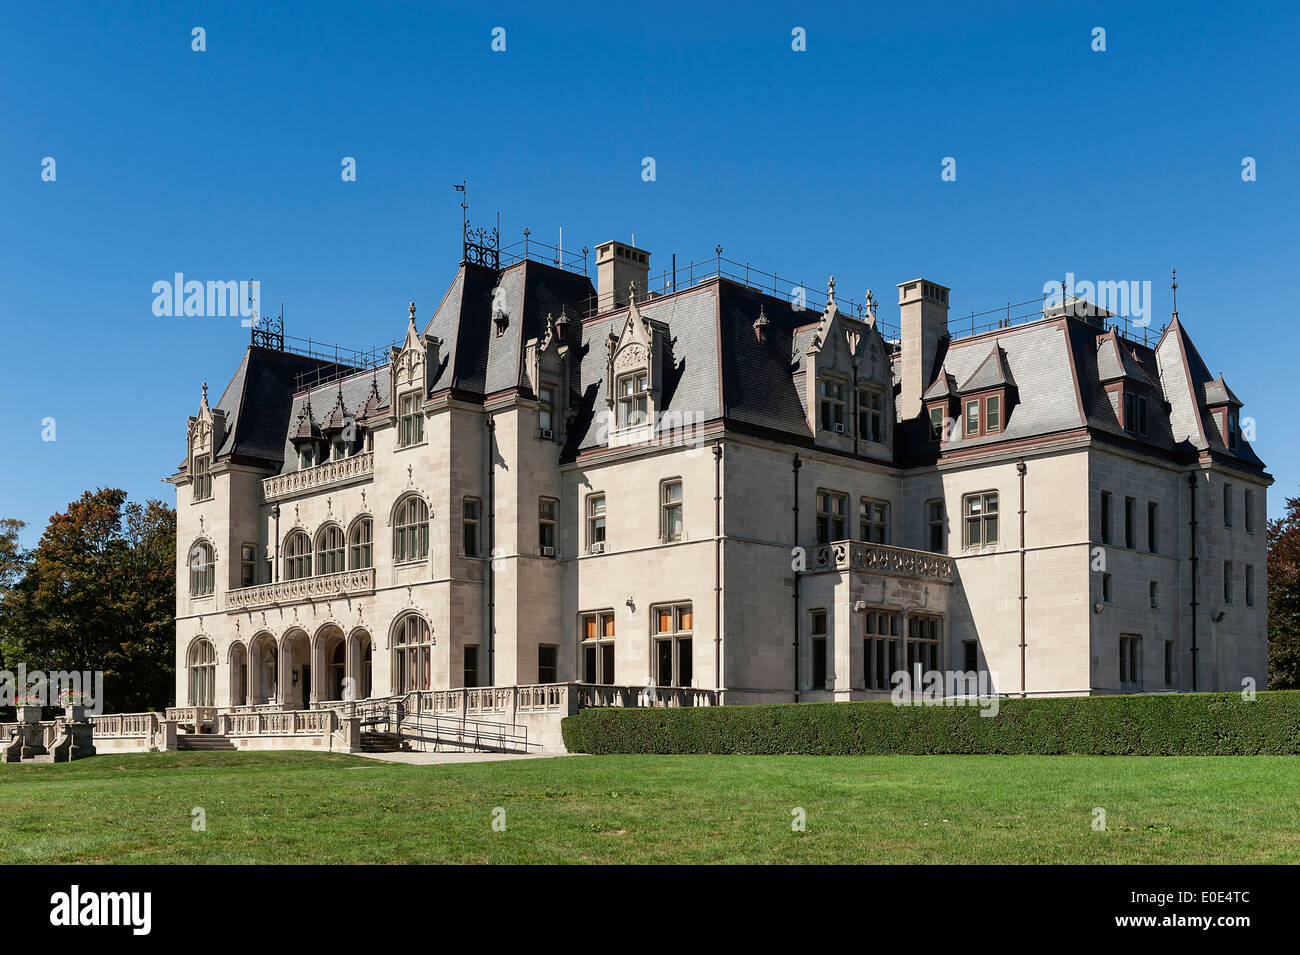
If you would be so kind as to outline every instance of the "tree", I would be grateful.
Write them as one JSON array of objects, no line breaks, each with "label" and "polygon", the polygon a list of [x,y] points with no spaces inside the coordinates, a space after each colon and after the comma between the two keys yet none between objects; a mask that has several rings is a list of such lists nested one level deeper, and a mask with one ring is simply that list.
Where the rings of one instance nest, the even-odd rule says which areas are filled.
[{"label": "tree", "polygon": [[1269,673],[1271,689],[1300,689],[1300,498],[1293,497],[1286,500],[1286,514],[1281,518],[1269,521],[1267,539]]},{"label": "tree", "polygon": [[24,662],[28,669],[104,672],[104,710],[128,711],[163,707],[170,701],[174,685],[175,512],[163,502],[127,503],[125,492],[115,488],[88,492],[52,518],[14,585],[0,596],[0,635],[7,660]]}]

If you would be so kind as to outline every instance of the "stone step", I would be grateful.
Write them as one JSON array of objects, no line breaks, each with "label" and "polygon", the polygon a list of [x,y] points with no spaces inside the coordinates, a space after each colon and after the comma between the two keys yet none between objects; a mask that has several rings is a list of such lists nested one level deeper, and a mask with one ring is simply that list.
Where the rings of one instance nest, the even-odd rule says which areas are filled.
[{"label": "stone step", "polygon": [[227,736],[210,734],[177,734],[177,750],[196,751],[235,751],[235,747]]}]

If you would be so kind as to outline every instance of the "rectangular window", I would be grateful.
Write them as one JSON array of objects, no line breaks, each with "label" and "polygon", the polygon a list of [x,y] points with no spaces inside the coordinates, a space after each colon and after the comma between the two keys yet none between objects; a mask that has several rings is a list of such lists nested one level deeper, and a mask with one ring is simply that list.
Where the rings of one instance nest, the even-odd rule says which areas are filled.
[{"label": "rectangular window", "polygon": [[827,679],[827,615],[825,611],[814,611],[811,615],[810,625],[811,633],[810,645],[811,663],[810,671],[811,675],[810,688],[815,689],[825,689]]},{"label": "rectangular window", "polygon": [[1127,432],[1140,436],[1147,436],[1147,400],[1145,396],[1126,391],[1124,395],[1124,428]]},{"label": "rectangular window", "polygon": [[1154,502],[1148,502],[1147,515],[1147,523],[1148,549],[1150,553],[1158,553],[1158,505]]},{"label": "rectangular window", "polygon": [[480,557],[480,539],[479,530],[481,503],[478,499],[467,497],[463,503],[463,541],[464,555],[468,557]]},{"label": "rectangular window", "polygon": [[549,384],[543,384],[539,390],[539,428],[541,432],[541,437],[545,438],[553,436],[555,419],[554,411],[555,403],[555,388]]},{"label": "rectangular window", "polygon": [[241,545],[241,587],[248,587],[256,584],[257,545],[246,543]]},{"label": "rectangular window", "polygon": [[1157,610],[1159,605],[1158,594],[1158,582],[1153,580],[1149,582],[1149,606],[1151,610]]},{"label": "rectangular window", "polygon": [[995,432],[1000,430],[1001,424],[1001,419],[1000,396],[992,395],[985,398],[985,432]]},{"label": "rectangular window", "polygon": [[538,650],[538,671],[537,682],[542,684],[558,682],[558,647],[551,645],[539,645]]},{"label": "rectangular window", "polygon": [[965,673],[978,672],[978,653],[976,640],[967,640],[963,642],[963,669]]},{"label": "rectangular window", "polygon": [[978,399],[973,399],[965,402],[965,434],[969,436],[978,434],[980,430],[980,403]]},{"label": "rectangular window", "polygon": [[1120,637],[1120,684],[1135,688],[1140,688],[1141,682],[1140,637],[1133,635],[1122,635]]},{"label": "rectangular window", "polygon": [[399,397],[399,445],[403,447],[414,445],[423,441],[423,415],[419,405],[419,393],[410,393]]},{"label": "rectangular window", "polygon": [[1111,492],[1107,491],[1102,491],[1100,497],[1101,539],[1102,543],[1107,545],[1111,543]]},{"label": "rectangular window", "polygon": [[944,503],[942,499],[927,501],[927,515],[929,538],[929,550],[936,553],[943,553],[945,549],[945,518]]},{"label": "rectangular window", "polygon": [[995,543],[998,538],[998,492],[984,492],[979,494],[969,495],[963,498],[963,510],[965,526],[965,547],[980,546]]},{"label": "rectangular window", "polygon": [[1224,527],[1231,528],[1233,525],[1232,502],[1232,485],[1225,483],[1223,486],[1223,521]]},{"label": "rectangular window", "polygon": [[1125,499],[1124,514],[1124,523],[1125,545],[1127,549],[1135,549],[1135,499],[1130,497]]},{"label": "rectangular window", "polygon": [[940,618],[931,616],[911,616],[908,621],[907,658],[908,668],[914,679],[918,666],[923,673],[939,669],[939,643],[942,633],[942,623]]},{"label": "rectangular window", "polygon": [[539,498],[538,521],[539,546],[542,556],[555,556],[558,501],[548,498]]},{"label": "rectangular window", "polygon": [[863,440],[875,443],[882,443],[886,441],[884,409],[885,405],[884,394],[876,389],[864,387],[859,390],[859,414],[858,429],[859,437]]},{"label": "rectangular window", "polygon": [[671,480],[661,483],[661,539],[665,542],[675,542],[682,540],[683,524],[682,495],[682,482],[678,480]]},{"label": "rectangular window", "polygon": [[636,427],[648,422],[648,401],[649,397],[648,376],[644,371],[633,374],[626,375],[618,379],[617,386],[618,401],[617,408],[617,425],[621,428]]},{"label": "rectangular window", "polygon": [[584,682],[596,684],[613,684],[615,674],[614,665],[615,657],[614,653],[615,619],[613,612],[584,613],[580,617],[580,635]]},{"label": "rectangular window", "polygon": [[1245,601],[1247,606],[1254,606],[1254,570],[1253,565],[1245,565]]},{"label": "rectangular window", "polygon": [[847,539],[847,525],[848,495],[840,492],[819,489],[817,493],[818,508],[817,513],[817,543],[824,544]]},{"label": "rectangular window", "polygon": [[658,686],[693,686],[693,605],[688,603],[657,606],[652,609],[651,618],[654,624],[655,678]]},{"label": "rectangular window", "polygon": [[1227,412],[1228,449],[1233,451],[1237,450],[1239,442],[1239,420],[1237,411],[1234,409]]},{"label": "rectangular window", "polygon": [[892,675],[897,670],[898,638],[901,632],[901,618],[899,614],[873,610],[868,610],[865,615],[864,668],[864,684],[867,689],[887,690],[892,687]]},{"label": "rectangular window", "polygon": [[1232,561],[1224,561],[1224,568],[1223,591],[1223,599],[1225,604],[1233,604],[1233,579],[1234,567]]},{"label": "rectangular window", "polygon": [[1110,573],[1103,573],[1102,578],[1102,603],[1110,603],[1112,600],[1112,578]]},{"label": "rectangular window", "polygon": [[604,494],[592,494],[587,497],[587,543],[589,552],[597,553],[603,552],[606,539],[606,500]]},{"label": "rectangular window", "polygon": [[468,688],[479,686],[478,673],[478,653],[479,647],[475,645],[464,646],[463,669],[463,685]]},{"label": "rectangular window", "polygon": [[845,428],[847,393],[847,384],[838,379],[826,377],[819,380],[820,392],[821,429],[843,434]]},{"label": "rectangular window", "polygon": [[1167,687],[1172,687],[1174,683],[1174,677],[1175,645],[1174,641],[1168,640],[1164,642],[1164,685]]},{"label": "rectangular window", "polygon": [[885,544],[889,543],[889,506],[888,502],[864,498],[860,502],[860,518],[859,539],[863,541]]},{"label": "rectangular window", "polygon": [[930,440],[936,442],[941,441],[944,437],[945,410],[943,406],[936,405],[931,407],[929,412],[930,430]]},{"label": "rectangular window", "polygon": [[308,445],[300,450],[299,455],[299,462],[300,470],[305,470],[313,467],[315,462],[314,457],[314,450],[312,446]]},{"label": "rectangular window", "polygon": [[1244,493],[1244,526],[1247,533],[1254,533],[1254,515],[1253,490],[1247,489]]},{"label": "rectangular window", "polygon": [[210,455],[202,454],[194,456],[193,463],[193,500],[197,501],[208,500],[212,495],[212,478],[210,470]]}]

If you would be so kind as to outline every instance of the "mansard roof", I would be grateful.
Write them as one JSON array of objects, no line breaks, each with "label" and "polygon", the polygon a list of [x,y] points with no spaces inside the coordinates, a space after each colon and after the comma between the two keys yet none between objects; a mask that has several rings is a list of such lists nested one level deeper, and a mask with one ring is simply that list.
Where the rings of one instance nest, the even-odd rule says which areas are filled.
[{"label": "mansard roof", "polygon": [[[1145,385],[1156,385],[1158,376],[1152,363],[1150,372],[1143,364],[1144,358],[1139,356],[1136,344],[1121,340],[1117,328],[1111,328],[1107,333],[1097,338],[1097,364],[1099,380],[1105,383],[1122,379],[1129,379]],[[1144,347],[1143,351],[1146,359],[1152,359],[1154,354]]]},{"label": "mansard roof", "polygon": [[256,466],[279,468],[283,460],[296,380],[299,374],[333,367],[333,362],[250,345],[246,350],[214,410],[225,412],[227,424],[224,439],[215,456],[217,460],[228,459]]},{"label": "mansard roof", "polygon": [[[309,405],[319,407],[334,401],[336,409],[340,402],[344,408],[359,409],[354,417],[360,423],[386,415],[389,402],[390,377],[384,364],[375,369],[359,370],[348,376],[294,395],[284,426],[280,436],[281,445],[280,474],[298,470],[296,450],[294,446],[295,430]],[[323,428],[318,428],[316,437],[320,437]],[[368,415],[367,408],[374,408]]]}]

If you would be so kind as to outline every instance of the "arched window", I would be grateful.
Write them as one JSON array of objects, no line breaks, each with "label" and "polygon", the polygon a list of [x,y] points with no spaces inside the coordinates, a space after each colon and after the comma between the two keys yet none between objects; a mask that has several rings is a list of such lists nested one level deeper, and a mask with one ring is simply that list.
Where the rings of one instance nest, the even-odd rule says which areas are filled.
[{"label": "arched window", "polygon": [[349,564],[350,569],[364,569],[372,566],[372,542],[373,528],[371,519],[363,518],[355,522],[351,530],[349,543],[350,547]]},{"label": "arched window", "polygon": [[291,533],[286,541],[284,555],[284,575],[286,580],[291,580],[304,578],[312,576],[312,558],[311,541],[306,533],[299,530]]},{"label": "arched window", "polygon": [[190,551],[189,559],[190,573],[190,596],[202,596],[214,594],[215,584],[215,553],[213,547],[205,541],[201,541],[194,544]]},{"label": "arched window", "polygon": [[411,495],[401,501],[397,507],[394,523],[394,561],[399,562],[419,560],[428,556],[428,511],[425,503],[419,496]]},{"label": "arched window", "polygon": [[343,529],[336,524],[329,524],[318,533],[317,542],[317,573],[322,574],[331,574],[345,571],[345,546]]},{"label": "arched window", "polygon": [[402,692],[431,689],[432,634],[428,624],[420,615],[412,613],[401,618],[396,625],[393,637],[394,658],[394,692]]},{"label": "arched window", "polygon": [[188,660],[190,705],[195,706],[215,706],[216,653],[212,643],[206,639],[198,639],[191,646]]}]

